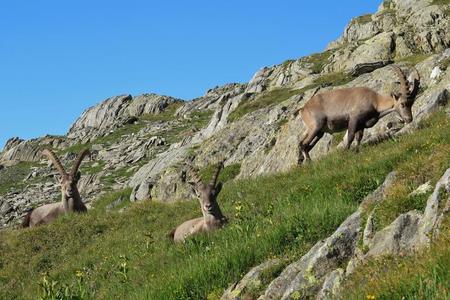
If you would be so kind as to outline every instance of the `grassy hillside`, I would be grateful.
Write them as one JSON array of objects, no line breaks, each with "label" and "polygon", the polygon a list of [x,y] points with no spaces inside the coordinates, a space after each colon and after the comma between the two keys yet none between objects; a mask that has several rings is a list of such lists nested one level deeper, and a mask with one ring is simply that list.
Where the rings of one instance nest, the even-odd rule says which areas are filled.
[{"label": "grassy hillside", "polygon": [[[171,229],[185,220],[201,215],[197,200],[169,205],[148,201],[106,211],[105,206],[121,195],[129,195],[129,190],[107,195],[97,201],[96,207],[84,215],[69,215],[48,226],[22,230],[8,230],[0,232],[0,299],[75,299],[80,298],[115,299],[217,299],[230,284],[240,279],[251,267],[272,257],[281,257],[287,262],[297,259],[317,241],[326,237],[334,231],[342,221],[356,209],[362,198],[376,188],[390,171],[397,169],[405,188],[392,196],[393,204],[379,209],[380,226],[385,226],[393,216],[414,208],[423,210],[426,197],[408,200],[407,194],[427,180],[435,182],[450,165],[450,120],[444,113],[438,113],[413,134],[384,142],[375,146],[366,146],[358,153],[351,151],[337,151],[318,161],[288,173],[245,180],[228,181],[219,197],[224,214],[230,218],[229,226],[215,233],[194,238],[182,245],[174,245],[166,236]],[[371,290],[371,286],[356,290],[357,296],[378,295],[394,290],[401,294],[406,285],[400,284]],[[435,273],[424,267],[423,278],[429,278]],[[446,269],[450,269],[448,256],[440,262]],[[441,277],[440,283],[449,286],[448,279]],[[448,253],[448,242],[443,246]],[[397,281],[406,280],[399,275]]]}]

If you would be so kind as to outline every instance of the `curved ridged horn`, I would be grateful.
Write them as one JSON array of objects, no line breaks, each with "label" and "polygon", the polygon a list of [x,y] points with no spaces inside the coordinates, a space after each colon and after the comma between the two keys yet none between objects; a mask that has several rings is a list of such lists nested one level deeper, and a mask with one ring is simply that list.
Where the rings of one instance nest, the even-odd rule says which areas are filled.
[{"label": "curved ridged horn", "polygon": [[67,175],[67,174],[60,160],[55,153],[51,150],[47,148],[45,148],[42,152],[43,155],[47,156],[49,160],[53,163],[54,167],[57,169],[61,176],[63,176]]},{"label": "curved ridged horn", "polygon": [[202,183],[202,181],[199,175],[198,174],[197,170],[192,167],[191,165],[187,165],[188,169],[191,174],[193,181],[191,181],[197,185],[201,185]]},{"label": "curved ridged horn", "polygon": [[209,184],[210,186],[215,187],[219,175],[221,170],[222,170],[224,164],[222,160],[221,162],[219,162],[216,168],[216,170]]},{"label": "curved ridged horn", "polygon": [[70,174],[73,176],[76,175],[81,164],[81,163],[86,156],[90,155],[90,151],[87,149],[84,150],[78,154],[78,156],[73,166]]},{"label": "curved ridged horn", "polygon": [[402,70],[397,66],[392,65],[391,67],[397,75],[399,77],[401,89],[401,93],[404,95],[409,95],[408,86],[407,80]]},{"label": "curved ridged horn", "polygon": [[413,69],[410,74],[408,78],[409,86],[409,93],[411,97],[415,97],[417,94],[419,90],[420,82],[420,76],[418,71],[414,66]]}]

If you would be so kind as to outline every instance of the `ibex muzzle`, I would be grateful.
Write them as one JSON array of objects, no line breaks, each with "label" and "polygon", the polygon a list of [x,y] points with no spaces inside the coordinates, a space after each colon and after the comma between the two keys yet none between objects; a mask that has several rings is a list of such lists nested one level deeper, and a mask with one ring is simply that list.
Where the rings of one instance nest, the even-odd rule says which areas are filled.
[{"label": "ibex muzzle", "polygon": [[[410,75],[410,79],[407,80],[402,70],[396,66],[391,66],[399,78],[400,88],[400,93],[393,93],[389,96],[383,96],[368,88],[360,87],[340,89],[329,91],[315,95],[310,99],[300,111],[301,118],[307,128],[306,132],[299,145],[299,150],[303,157],[304,162],[310,159],[309,152],[322,137],[325,132],[333,133],[348,129],[346,149],[348,149],[356,137],[357,146],[358,148],[362,139],[365,128],[373,127],[378,121],[382,117],[392,112],[397,112],[405,123],[410,123],[413,119],[411,109],[417,95],[420,83],[420,77],[415,67]],[[301,155],[298,162],[301,163]]]}]

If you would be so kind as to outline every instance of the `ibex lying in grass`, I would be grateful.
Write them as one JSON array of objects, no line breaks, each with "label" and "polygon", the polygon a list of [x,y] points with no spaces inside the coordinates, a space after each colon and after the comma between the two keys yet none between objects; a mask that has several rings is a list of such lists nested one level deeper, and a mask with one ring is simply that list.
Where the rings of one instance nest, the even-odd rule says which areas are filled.
[{"label": "ibex lying in grass", "polygon": [[310,159],[309,152],[322,137],[325,132],[334,133],[348,129],[346,148],[349,149],[356,136],[357,148],[362,140],[364,128],[369,128],[375,125],[379,119],[388,114],[395,111],[399,114],[403,122],[409,123],[413,120],[411,109],[419,89],[420,79],[418,72],[415,68],[410,75],[410,80],[407,80],[402,70],[398,66],[393,66],[393,69],[399,78],[401,90],[398,94],[393,93],[389,96],[381,95],[368,88],[362,87],[339,89],[315,95],[310,99],[300,111],[302,119],[307,128],[305,135],[299,145],[299,149],[303,156],[304,162]]},{"label": "ibex lying in grass", "polygon": [[196,170],[189,166],[189,170],[192,175],[193,182],[189,182],[193,187],[199,197],[201,207],[203,215],[203,217],[190,220],[185,222],[172,231],[170,235],[175,242],[184,242],[187,237],[203,232],[209,232],[220,228],[227,223],[227,218],[222,213],[217,201],[217,197],[222,187],[222,182],[216,183],[220,172],[223,167],[223,163],[219,163],[209,184],[204,184],[201,180]]},{"label": "ibex lying in grass", "polygon": [[69,212],[86,212],[87,208],[82,201],[77,186],[80,176],[79,168],[83,159],[91,153],[87,150],[82,151],[78,156],[74,164],[70,173],[67,174],[61,162],[54,152],[46,148],[42,153],[48,157],[52,162],[55,168],[58,170],[59,174],[58,180],[61,186],[62,198],[61,202],[44,205],[28,212],[22,224],[23,227],[30,227],[42,224],[46,224],[51,222],[59,216]]}]

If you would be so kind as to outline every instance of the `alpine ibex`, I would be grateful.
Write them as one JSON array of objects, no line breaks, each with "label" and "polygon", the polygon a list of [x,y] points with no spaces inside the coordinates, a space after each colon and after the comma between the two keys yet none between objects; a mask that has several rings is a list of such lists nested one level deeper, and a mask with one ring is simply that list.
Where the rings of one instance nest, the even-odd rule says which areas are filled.
[{"label": "alpine ibex", "polygon": [[301,117],[308,131],[305,134],[299,145],[299,150],[303,156],[304,162],[310,159],[309,152],[322,137],[325,132],[333,133],[348,129],[346,148],[349,149],[355,137],[358,148],[362,139],[365,128],[369,128],[375,125],[379,119],[388,114],[395,111],[399,114],[403,122],[409,123],[413,120],[411,109],[418,91],[420,83],[420,77],[415,67],[411,73],[408,81],[402,70],[396,66],[391,66],[399,78],[400,87],[400,93],[393,93],[389,96],[381,95],[371,89],[363,87],[346,88],[329,91],[315,95],[308,101],[300,111]]},{"label": "alpine ibex", "polygon": [[83,150],[78,156],[72,168],[70,174],[66,172],[60,160],[52,150],[44,149],[42,154],[47,156],[58,171],[59,175],[57,178],[61,187],[62,197],[62,201],[57,203],[47,204],[29,211],[27,215],[26,215],[22,224],[23,227],[32,227],[38,225],[50,223],[59,216],[69,212],[86,212],[87,209],[82,200],[78,190],[77,185],[81,175],[78,170],[83,159],[90,154],[89,150]]},{"label": "alpine ibex", "polygon": [[189,170],[192,175],[193,182],[189,182],[193,187],[199,199],[203,216],[199,218],[194,219],[184,222],[171,232],[170,237],[176,242],[184,242],[187,237],[203,232],[209,232],[220,228],[228,222],[227,218],[222,213],[217,201],[217,197],[221,190],[223,185],[221,182],[217,183],[217,180],[220,172],[223,167],[223,162],[219,163],[209,184],[204,184],[200,178],[196,170],[189,166]]}]

